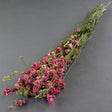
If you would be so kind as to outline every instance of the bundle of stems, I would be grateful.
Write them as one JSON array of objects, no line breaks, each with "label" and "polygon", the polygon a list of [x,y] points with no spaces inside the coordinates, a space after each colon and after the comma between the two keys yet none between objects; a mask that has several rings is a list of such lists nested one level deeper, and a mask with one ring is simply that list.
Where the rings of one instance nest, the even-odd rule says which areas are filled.
[{"label": "bundle of stems", "polygon": [[[8,96],[10,92],[16,92],[16,94],[23,94],[24,98],[21,100],[15,100],[15,105],[19,106],[23,106],[21,105],[25,104],[25,99],[29,96],[33,96],[36,98],[48,97],[47,98],[48,101],[52,106],[55,96],[59,94],[61,89],[65,88],[65,84],[64,81],[70,69],[75,62],[79,55],[81,51],[84,47],[89,39],[91,38],[93,33],[95,32],[95,28],[94,27],[98,21],[99,21],[103,14],[107,9],[105,8],[111,3],[109,2],[106,6],[102,4],[93,9],[93,10],[90,14],[90,16],[81,24],[83,25],[78,26],[76,30],[73,31],[67,39],[62,41],[55,49],[51,50],[48,54],[39,61],[38,62],[34,62],[31,67],[28,67],[25,62],[22,56],[20,57],[23,62],[23,63],[27,68],[21,71],[14,71],[14,74],[6,76],[5,75],[3,81],[8,80],[6,79],[11,80],[11,76],[17,76],[19,73],[18,79],[16,83],[13,88],[7,87],[4,91],[4,95]],[[9,109],[13,109],[13,105],[9,106]],[[20,75],[21,73],[21,77]]]}]

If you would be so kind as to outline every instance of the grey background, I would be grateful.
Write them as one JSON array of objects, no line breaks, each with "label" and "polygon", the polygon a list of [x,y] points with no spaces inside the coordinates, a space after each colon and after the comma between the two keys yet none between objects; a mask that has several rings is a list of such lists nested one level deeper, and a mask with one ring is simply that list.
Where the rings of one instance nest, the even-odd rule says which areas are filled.
[{"label": "grey background", "polygon": [[[22,70],[24,67],[19,58],[22,55],[27,63],[27,64],[31,65],[31,63],[38,60],[45,55],[46,55],[50,48],[54,48],[62,40],[68,37],[69,34],[76,28],[77,24],[81,24],[89,14],[89,11],[98,5],[102,3],[107,4],[110,0],[0,0],[0,80],[6,75],[13,73],[14,70]],[[13,112],[75,112],[112,112],[112,3],[108,8],[108,12],[105,12],[100,22],[96,26],[96,31],[93,36],[93,38],[89,41],[79,57],[79,62],[80,63],[76,62],[70,71],[66,79],[66,89],[62,90],[60,95],[57,96],[53,105],[49,106],[48,102],[44,99],[40,99],[36,100],[33,98],[29,98],[27,105],[17,109]],[[8,86],[13,87],[13,85],[16,81],[16,78],[10,82],[8,81],[4,83],[0,81],[0,112],[8,112],[8,106],[13,103],[14,100],[22,97],[16,95],[11,93],[8,97],[3,96],[3,88]]]}]

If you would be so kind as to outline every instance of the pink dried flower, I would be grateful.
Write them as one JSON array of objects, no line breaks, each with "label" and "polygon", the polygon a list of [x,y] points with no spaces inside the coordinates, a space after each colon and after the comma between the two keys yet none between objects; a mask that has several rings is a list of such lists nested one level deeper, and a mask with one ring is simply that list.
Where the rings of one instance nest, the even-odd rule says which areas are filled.
[{"label": "pink dried flower", "polygon": [[25,70],[24,74],[30,74],[30,70],[26,71]]},{"label": "pink dried flower", "polygon": [[62,80],[60,83],[60,88],[64,89],[65,88],[65,84]]},{"label": "pink dried flower", "polygon": [[17,80],[18,83],[22,83],[22,78],[20,77],[18,77],[18,82]]},{"label": "pink dried flower", "polygon": [[55,71],[56,70],[50,70],[50,74],[53,75],[54,75]]},{"label": "pink dried flower", "polygon": [[59,68],[58,71],[59,74],[63,74],[64,70],[63,68]]},{"label": "pink dried flower", "polygon": [[69,43],[68,46],[70,48],[74,47],[73,46],[72,43]]},{"label": "pink dried flower", "polygon": [[29,68],[30,72],[30,76],[36,77],[37,75],[37,70],[33,68]]},{"label": "pink dried flower", "polygon": [[50,105],[52,105],[54,101],[55,95],[51,95],[47,94],[47,99]]},{"label": "pink dried flower", "polygon": [[22,100],[15,100],[15,105],[18,106],[22,106],[23,102],[22,104]]},{"label": "pink dried flower", "polygon": [[75,42],[74,41],[74,40],[70,38],[69,41],[71,43]]},{"label": "pink dried flower", "polygon": [[34,85],[33,88],[32,92],[33,91],[35,93],[39,93],[39,87],[38,87]]},{"label": "pink dried flower", "polygon": [[81,31],[80,28],[77,28],[77,32],[79,33]]},{"label": "pink dried flower", "polygon": [[74,39],[74,35],[71,35],[71,38]]},{"label": "pink dried flower", "polygon": [[31,80],[29,74],[24,74],[23,78],[26,83],[31,83]]},{"label": "pink dried flower", "polygon": [[52,94],[55,93],[55,88],[53,87],[52,86],[48,92]]},{"label": "pink dried flower", "polygon": [[48,76],[50,72],[48,69],[45,69],[43,72],[45,76]]},{"label": "pink dried flower", "polygon": [[76,45],[79,46],[80,42],[79,40],[75,40]]},{"label": "pink dried flower", "polygon": [[41,65],[38,63],[32,63],[32,66],[31,67],[35,69],[36,69],[36,70],[41,68]]},{"label": "pink dried flower", "polygon": [[71,62],[71,60],[69,59],[67,59],[67,64]]},{"label": "pink dried flower", "polygon": [[47,56],[51,56],[50,51],[47,55]]},{"label": "pink dried flower", "polygon": [[62,47],[60,46],[57,47],[57,52],[61,52],[62,51]]},{"label": "pink dried flower", "polygon": [[68,49],[65,50],[66,54],[67,54],[71,51]]},{"label": "pink dried flower", "polygon": [[[51,53],[52,56],[56,54],[55,53],[53,50]],[[62,47],[58,48],[61,49],[61,48]],[[61,52],[61,51],[60,50],[60,52]]]},{"label": "pink dried flower", "polygon": [[11,91],[12,91],[10,87],[7,87],[4,91],[4,95],[7,96],[8,96]]},{"label": "pink dried flower", "polygon": [[39,80],[41,78],[38,76],[37,75],[36,80]]},{"label": "pink dried flower", "polygon": [[37,86],[40,84],[40,81],[38,80],[34,80],[33,83],[36,87]]},{"label": "pink dried flower", "polygon": [[45,65],[46,64],[46,60],[42,60],[41,65]]},{"label": "pink dried flower", "polygon": [[51,83],[51,81],[47,80],[46,83],[46,85],[50,85]]},{"label": "pink dried flower", "polygon": [[8,110],[12,110],[13,108],[13,106],[11,105],[7,107],[10,109]]},{"label": "pink dried flower", "polygon": [[55,89],[55,95],[56,95],[60,94],[60,88],[56,88],[58,89]]},{"label": "pink dried flower", "polygon": [[20,87],[18,83],[15,83],[14,87],[17,89],[20,89]]}]

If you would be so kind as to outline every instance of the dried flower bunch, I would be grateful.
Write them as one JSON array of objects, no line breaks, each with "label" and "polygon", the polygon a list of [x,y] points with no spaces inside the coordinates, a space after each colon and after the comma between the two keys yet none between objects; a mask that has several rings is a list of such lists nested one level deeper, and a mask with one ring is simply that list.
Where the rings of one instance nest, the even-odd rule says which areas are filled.
[{"label": "dried flower bunch", "polygon": [[[46,98],[51,106],[52,105],[54,101],[55,95],[56,95],[60,94],[60,90],[65,88],[65,84],[64,81],[67,74],[70,68],[74,63],[78,57],[82,49],[85,45],[88,40],[89,39],[90,39],[92,35],[95,30],[94,27],[101,17],[103,13],[103,12],[107,10],[106,8],[110,3],[105,6],[106,5],[100,5],[95,8],[90,14],[89,18],[86,19],[77,29],[72,32],[68,38],[60,43],[55,49],[50,52],[38,62],[34,62],[31,66],[32,67],[28,67],[24,70],[20,71],[14,71],[14,74],[6,76],[5,75],[3,80],[5,83],[5,80],[11,80],[11,76],[13,76],[17,77],[18,74],[18,79],[13,88],[9,87],[7,87],[4,91],[4,95],[8,96],[10,92],[16,92],[16,94],[20,94],[24,96],[22,100],[15,100],[15,105],[17,106],[21,106],[25,104],[26,97],[33,96],[37,99],[38,98],[46,97]],[[27,66],[24,61],[23,57],[22,56],[20,57],[24,64]],[[10,105],[9,108],[11,110],[13,109],[13,105]]]}]

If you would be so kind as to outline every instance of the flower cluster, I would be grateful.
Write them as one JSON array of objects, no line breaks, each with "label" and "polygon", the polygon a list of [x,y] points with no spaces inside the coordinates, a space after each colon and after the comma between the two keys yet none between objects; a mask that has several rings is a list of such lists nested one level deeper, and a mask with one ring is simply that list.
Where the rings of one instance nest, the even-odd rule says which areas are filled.
[{"label": "flower cluster", "polygon": [[19,106],[23,106],[21,105],[25,104],[25,100],[15,100],[15,105]]},{"label": "flower cluster", "polygon": [[7,87],[4,91],[4,95],[7,96],[8,96],[11,91],[12,93],[12,89],[9,87]]},{"label": "flower cluster", "polygon": [[[25,99],[30,96],[34,96],[35,98],[39,98],[46,97],[46,98],[51,106],[52,105],[54,101],[55,95],[56,95],[60,94],[60,90],[65,88],[65,85],[64,80],[66,76],[67,71],[72,64],[74,62],[75,62],[81,50],[85,45],[87,41],[91,36],[94,31],[94,26],[98,21],[100,18],[102,14],[106,9],[105,10],[106,6],[98,6],[93,12],[87,20],[79,27],[74,31],[72,33],[66,40],[62,41],[58,47],[47,54],[47,56],[43,57],[42,60],[34,63],[29,67],[27,69],[20,71],[15,71],[13,75],[4,76],[3,82],[5,82],[5,80],[11,80],[11,76],[13,76],[17,77],[18,73],[19,75],[17,82],[15,83],[13,88],[7,87],[4,91],[4,95],[7,96],[8,96],[10,92],[16,92],[16,94],[23,94],[24,96],[25,97],[21,100],[15,100],[15,105],[17,106],[21,106],[25,104]],[[23,62],[24,65],[27,66],[22,56],[20,57]],[[13,105],[11,105],[8,107],[11,111],[13,109]],[[94,22],[90,22],[90,20],[94,20]]]},{"label": "flower cluster", "polygon": [[[35,96],[35,98],[38,98],[47,97],[47,99],[50,105],[52,105],[56,94],[57,96],[60,92],[60,90],[65,88],[65,84],[63,78],[63,76],[67,69],[68,63],[69,65],[71,61],[69,58],[65,58],[70,52],[74,45],[78,45],[79,47],[80,42],[76,42],[77,35],[71,35],[67,42],[63,45],[59,45],[54,51],[48,53],[47,56],[43,57],[41,61],[33,63],[32,62],[32,66],[27,69],[29,70],[27,70],[22,73],[21,72],[21,76],[19,76],[17,81],[14,86],[14,88],[11,88],[7,87],[4,91],[4,95],[8,96],[10,92],[15,92],[16,90],[16,94],[25,94],[23,95],[27,98],[29,96]],[[15,105],[18,106],[22,106],[24,103],[25,105],[25,100],[15,100]],[[14,76],[18,76],[16,75],[20,72],[15,71],[14,74]],[[24,59],[21,56],[22,60]]]}]

